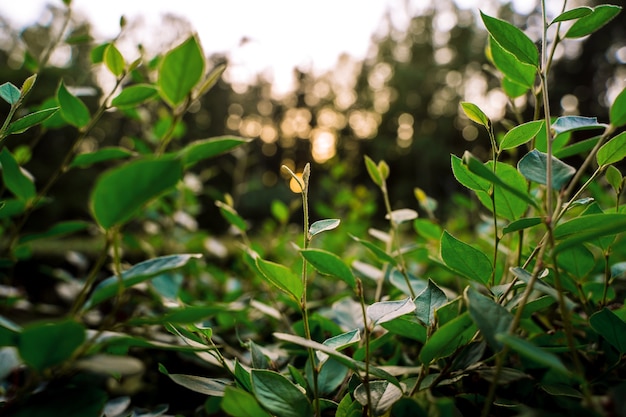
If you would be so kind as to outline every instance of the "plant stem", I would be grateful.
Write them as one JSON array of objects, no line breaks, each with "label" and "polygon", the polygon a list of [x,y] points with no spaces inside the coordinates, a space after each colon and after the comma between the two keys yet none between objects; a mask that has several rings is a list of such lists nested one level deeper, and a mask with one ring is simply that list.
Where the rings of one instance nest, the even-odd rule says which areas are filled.
[{"label": "plant stem", "polygon": [[370,351],[370,330],[368,324],[363,292],[363,288],[361,280],[357,278],[356,282],[357,284],[357,293],[360,302],[364,325],[365,363],[365,367],[363,379],[363,385],[366,391],[368,407],[368,416],[371,416],[372,410],[373,410],[370,391],[369,382]]}]

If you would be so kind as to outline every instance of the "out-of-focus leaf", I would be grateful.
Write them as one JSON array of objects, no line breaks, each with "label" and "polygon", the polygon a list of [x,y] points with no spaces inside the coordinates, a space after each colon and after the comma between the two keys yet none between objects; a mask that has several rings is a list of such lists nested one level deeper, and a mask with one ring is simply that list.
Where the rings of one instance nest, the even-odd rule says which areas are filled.
[{"label": "out-of-focus leaf", "polygon": [[610,310],[604,307],[602,310],[592,315],[589,320],[591,327],[622,354],[626,353],[626,323]]},{"label": "out-of-focus leaf", "polygon": [[611,106],[610,111],[610,120],[612,125],[617,128],[622,126],[626,124],[626,88],[620,92]]},{"label": "out-of-focus leaf", "polygon": [[136,106],[154,97],[158,94],[158,90],[153,85],[145,84],[137,84],[126,87],[115,97],[111,100],[111,105],[117,107],[129,107]]},{"label": "out-of-focus leaf", "polygon": [[19,335],[18,350],[20,356],[24,362],[39,372],[43,371],[47,368],[58,365],[69,359],[74,352],[85,341],[86,335],[85,328],[80,324],[71,320],[65,320],[56,322],[48,321],[27,326],[23,329]]},{"label": "out-of-focus leaf", "polygon": [[245,143],[251,142],[249,139],[233,136],[223,136],[204,139],[195,141],[185,146],[177,155],[183,162],[185,169],[188,169],[200,161],[206,160],[227,152]]},{"label": "out-of-focus leaf", "polygon": [[85,168],[97,163],[106,161],[122,159],[130,157],[134,155],[134,153],[126,148],[116,147],[104,147],[93,152],[80,154],[75,157],[69,167],[76,167]]},{"label": "out-of-focus leaf", "polygon": [[253,395],[243,390],[230,386],[225,389],[223,401],[221,403],[222,409],[231,416],[236,417],[272,417],[269,413],[261,407]]},{"label": "out-of-focus leaf", "polygon": [[158,85],[163,99],[172,107],[176,107],[181,104],[200,80],[204,72],[205,64],[205,59],[196,36],[191,36],[181,44],[168,52],[162,60],[159,70]]},{"label": "out-of-focus leaf", "polygon": [[466,297],[469,308],[469,314],[478,327],[484,338],[494,351],[498,351],[502,349],[502,344],[495,338],[498,334],[508,332],[513,317],[511,313],[499,304],[470,287],[467,287],[464,296]]},{"label": "out-of-focus leaf", "polygon": [[9,150],[5,146],[0,153],[0,163],[2,166],[2,178],[4,182],[4,186],[8,189],[19,199],[23,201],[28,201],[36,196],[36,190],[33,179],[24,173]]},{"label": "out-of-focus leaf", "polygon": [[596,155],[598,164],[602,166],[602,165],[606,165],[613,164],[620,161],[626,157],[626,132],[623,132],[618,135],[614,137],[606,143],[600,147]]},{"label": "out-of-focus leaf", "polygon": [[24,132],[30,128],[39,124],[43,122],[49,118],[59,110],[57,106],[52,108],[50,108],[31,113],[21,118],[16,120],[9,125],[7,130],[7,134],[19,134]]},{"label": "out-of-focus leaf", "polygon": [[64,119],[70,124],[78,128],[83,128],[89,123],[91,116],[87,107],[80,99],[68,91],[63,82],[61,82],[57,90],[57,100],[60,107],[60,112]]}]

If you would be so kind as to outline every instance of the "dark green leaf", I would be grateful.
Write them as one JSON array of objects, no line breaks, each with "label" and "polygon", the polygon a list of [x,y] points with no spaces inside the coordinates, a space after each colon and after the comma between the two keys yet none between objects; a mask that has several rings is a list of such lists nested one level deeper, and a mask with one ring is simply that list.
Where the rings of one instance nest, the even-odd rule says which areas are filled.
[{"label": "dark green leaf", "polygon": [[522,218],[513,222],[509,224],[503,228],[503,234],[507,234],[528,228],[533,227],[542,223],[544,221],[538,217],[528,217],[526,218]]},{"label": "dark green leaf", "polygon": [[613,164],[622,160],[626,155],[626,132],[623,132],[618,135],[614,137],[606,143],[600,147],[596,155],[597,161],[600,166]]},{"label": "dark green leaf", "polygon": [[588,15],[592,13],[593,9],[589,7],[583,6],[585,7],[578,7],[564,12],[555,18],[550,24],[551,25],[555,23],[560,22],[577,19]]},{"label": "dark green leaf", "polygon": [[430,279],[428,281],[428,286],[415,298],[415,314],[418,319],[427,326],[433,326],[435,323],[435,312],[438,308],[447,303],[447,298],[444,292]]},{"label": "dark green leaf", "polygon": [[299,276],[295,275],[290,269],[283,265],[257,258],[256,263],[257,266],[267,280],[281,290],[293,296],[296,301],[300,302],[304,290],[302,281]]},{"label": "dark green leaf", "polygon": [[596,264],[594,256],[583,244],[579,245],[573,246],[566,250],[561,251],[558,255],[558,264],[561,269],[568,272],[573,276],[581,279],[587,277],[589,273],[593,270]]},{"label": "dark green leaf", "polygon": [[136,160],[107,171],[99,176],[91,195],[90,204],[93,215],[100,226],[106,229],[122,224],[131,219],[136,213],[141,208],[151,200],[174,187],[182,177],[182,167],[180,161],[171,159],[154,159],[152,160]]},{"label": "dark green leaf", "polygon": [[604,307],[602,310],[592,315],[589,320],[592,328],[623,355],[626,351],[626,323],[610,310]]},{"label": "dark green leaf", "polygon": [[490,128],[491,124],[490,120],[478,106],[472,103],[466,102],[461,102],[461,106],[464,112],[468,118],[476,123],[481,125],[488,129]]},{"label": "dark green leaf", "polygon": [[55,237],[59,237],[63,236],[87,229],[90,223],[83,221],[64,221],[53,225],[49,229],[42,233],[31,234],[27,234],[21,237],[19,241],[20,243],[24,243],[35,240]]},{"label": "dark green leaf", "polygon": [[313,223],[310,227],[308,232],[309,234],[309,239],[320,233],[330,230],[332,230],[338,227],[340,223],[340,219],[323,219],[325,220],[320,220]]},{"label": "dark green leaf", "polygon": [[309,416],[313,414],[312,406],[305,394],[295,385],[283,376],[273,371],[254,369],[251,372],[251,377],[254,394],[257,399],[262,406],[278,417],[296,417]]},{"label": "dark green leaf", "polygon": [[220,213],[228,222],[230,224],[239,230],[239,231],[244,232],[247,230],[248,226],[244,219],[236,212],[234,208],[220,201],[216,201],[215,204],[219,209]]},{"label": "dark green leaf", "polygon": [[419,321],[416,316],[406,315],[384,323],[381,326],[385,329],[394,334],[417,341],[423,344],[427,339],[427,331],[425,326],[421,323]]},{"label": "dark green leaf", "polygon": [[9,82],[5,82],[4,84],[0,85],[0,97],[12,106],[16,104],[19,100],[21,96],[21,92],[16,86]]},{"label": "dark green leaf", "polygon": [[56,97],[60,108],[60,112],[63,118],[70,124],[78,128],[84,128],[90,121],[91,116],[88,109],[84,103],[77,97],[68,91],[63,82],[61,82],[58,88]]},{"label": "dark green leaf", "polygon": [[556,119],[556,120],[551,126],[557,136],[567,132],[586,130],[590,130],[602,128],[606,128],[607,124],[598,123],[596,117],[568,116],[563,116]]},{"label": "dark green leaf", "polygon": [[536,73],[536,68],[520,61],[511,53],[505,50],[491,37],[490,38],[489,47],[490,45],[491,56],[496,67],[505,75],[505,79],[507,79],[519,86],[522,87],[522,91],[525,92],[534,85]]},{"label": "dark green leaf", "polygon": [[446,265],[454,271],[474,281],[485,284],[488,282],[492,273],[492,264],[488,257],[481,251],[455,238],[445,230],[441,240],[441,256]]},{"label": "dark green leaf", "polygon": [[466,288],[465,295],[469,308],[469,314],[487,342],[491,347],[496,352],[502,349],[502,344],[495,338],[498,334],[508,332],[510,325],[513,320],[512,314],[499,304],[470,287]]},{"label": "dark green leaf", "polygon": [[103,62],[104,60],[104,52],[106,48],[111,44],[107,42],[93,47],[90,53],[90,58],[92,63],[95,64],[99,64]]},{"label": "dark green leaf", "polygon": [[114,44],[108,44],[104,51],[103,59],[105,64],[112,74],[117,77],[121,76],[124,72],[125,68],[125,62],[123,56],[115,46]]},{"label": "dark green leaf", "polygon": [[[525,155],[518,163],[518,170],[529,180],[541,184],[547,185],[546,175],[547,169],[547,155],[535,149]],[[553,189],[558,190],[567,184],[567,183],[576,172],[575,168],[561,161],[552,156],[552,185]]]},{"label": "dark green leaf", "polygon": [[541,348],[528,341],[509,334],[501,333],[496,335],[497,340],[507,345],[520,354],[536,362],[560,373],[566,376],[571,376],[570,372],[556,355]]},{"label": "dark green leaf", "polygon": [[380,261],[384,263],[387,262],[394,266],[397,266],[397,261],[392,256],[388,254],[383,250],[374,244],[368,241],[359,238],[354,236],[351,236],[354,240],[361,244],[371,251]]},{"label": "dark green leaf", "polygon": [[342,280],[352,288],[355,288],[356,284],[354,276],[348,266],[336,255],[327,251],[319,249],[305,249],[300,251],[301,255],[321,274],[334,276]]},{"label": "dark green leaf", "polygon": [[[338,387],[342,384],[350,372],[349,368],[337,361],[331,358],[322,364],[317,378],[318,390],[319,395],[327,395],[336,391]],[[308,385],[312,386],[313,384],[310,363],[308,361],[306,365],[307,369],[307,377],[310,376]]]},{"label": "dark green leaf", "polygon": [[[371,400],[371,404],[375,416],[380,416],[386,413],[403,395],[402,390],[396,386],[386,381],[371,381],[367,386],[361,384],[355,388],[353,395],[358,402],[363,406],[370,404],[369,399]],[[369,397],[367,392],[369,386]]]},{"label": "dark green leaf", "polygon": [[58,365],[69,359],[78,347],[82,345],[86,337],[86,329],[80,324],[71,320],[65,320],[56,322],[48,321],[27,326],[22,331],[19,335],[18,349],[20,356],[24,362],[39,372],[43,371],[47,368]]},{"label": "dark green leaf", "polygon": [[501,150],[515,148],[529,141],[537,135],[544,123],[544,121],[533,121],[516,126],[506,133],[500,145]]},{"label": "dark green leaf", "polygon": [[135,155],[133,152],[125,148],[117,147],[104,147],[93,152],[80,154],[74,158],[70,165],[71,168],[75,167],[86,168],[96,163],[113,160],[123,159]]},{"label": "dark green leaf", "polygon": [[619,169],[612,165],[609,165],[605,173],[605,177],[607,181],[612,187],[617,194],[622,188],[624,186],[622,185],[623,177]]},{"label": "dark green leaf", "polygon": [[[513,166],[501,162],[497,162],[495,175],[501,183],[507,184],[506,188],[499,186],[494,186],[493,197],[495,201],[495,214],[499,217],[511,220],[521,217],[526,211],[528,207],[528,201],[519,197],[523,195],[527,196],[527,182],[523,176]],[[494,209],[492,199],[488,193],[477,191],[476,194],[481,203],[492,212]],[[486,167],[493,175],[493,161],[486,162]],[[509,190],[516,190],[515,194]]]},{"label": "dark green leaf", "polygon": [[2,177],[4,182],[4,186],[8,189],[19,199],[23,201],[28,201],[36,196],[36,190],[33,179],[24,172],[15,159],[9,150],[5,146],[0,153],[0,163],[2,167]]},{"label": "dark green leaf", "polygon": [[50,108],[31,113],[11,123],[8,127],[7,131],[7,135],[12,134],[19,134],[24,132],[30,128],[43,122],[49,118],[59,110],[58,106],[57,107]]},{"label": "dark green leaf", "polygon": [[422,364],[430,364],[433,360],[446,357],[450,355],[460,348],[464,346],[472,340],[475,334],[477,329],[469,314],[465,312],[440,327],[436,331],[426,342],[420,351],[419,358]]},{"label": "dark green leaf", "polygon": [[224,393],[224,396],[221,405],[222,409],[231,416],[236,417],[271,417],[271,415],[261,407],[252,394],[237,388],[231,387],[227,387]]},{"label": "dark green leaf", "polygon": [[626,88],[620,92],[611,106],[610,111],[610,120],[612,125],[617,128],[626,125]]},{"label": "dark green leaf", "polygon": [[17,409],[10,413],[10,417],[100,417],[105,406],[108,396],[104,390],[93,383],[83,384],[69,383],[55,385],[56,384],[29,397],[27,402],[22,403]]},{"label": "dark green leaf", "polygon": [[597,143],[601,136],[596,136],[594,137],[576,142],[571,145],[562,148],[554,151],[553,155],[560,159],[564,159],[572,156],[584,154],[590,151]]},{"label": "dark green leaf", "polygon": [[572,219],[558,225],[554,230],[554,237],[558,240],[562,240],[555,249],[557,253],[580,243],[590,242],[600,237],[607,236],[614,236],[619,233],[626,231],[626,214],[620,213],[601,213],[597,214],[589,214]]},{"label": "dark green leaf", "polygon": [[222,136],[195,141],[187,145],[183,149],[178,152],[178,158],[182,159],[185,169],[188,169],[199,162],[216,156],[229,151],[245,143],[251,142],[250,140],[234,136]]},{"label": "dark green leaf", "polygon": [[538,51],[533,42],[519,29],[508,22],[491,17],[481,12],[482,19],[489,33],[493,38],[502,48],[515,56],[515,58],[521,62],[538,68]]},{"label": "dark green leaf", "polygon": [[154,277],[162,273],[168,272],[185,266],[191,259],[196,259],[201,257],[201,255],[195,254],[178,254],[154,258],[137,264],[122,273],[121,277],[111,276],[100,283],[93,292],[90,298],[86,303],[84,309],[88,309],[116,295],[121,289],[125,289]]},{"label": "dark green leaf", "polygon": [[159,70],[158,85],[163,99],[172,107],[176,107],[181,104],[200,80],[204,72],[205,64],[205,58],[195,35],[191,37],[167,53],[163,59]]},{"label": "dark green leaf", "polygon": [[579,38],[593,33],[605,25],[617,15],[621,11],[621,7],[612,5],[600,5],[593,9],[593,12],[582,17],[572,25],[566,33],[564,38]]},{"label": "dark green leaf", "polygon": [[[551,287],[542,281],[537,279],[534,284],[533,289],[537,291],[541,292],[550,296],[555,300],[558,301],[560,300],[559,294],[557,290]],[[509,268],[512,274],[522,281],[527,284],[529,283],[532,277],[530,273],[520,267]],[[564,297],[567,308],[571,310],[575,308],[576,304],[567,297]]]},{"label": "dark green leaf", "polygon": [[167,373],[168,377],[177,384],[182,386],[192,391],[211,396],[223,397],[226,389],[228,387],[232,384],[229,380],[224,379],[208,378],[199,376],[182,374],[171,374]]},{"label": "dark green leaf", "polygon": [[136,106],[156,96],[158,92],[154,86],[149,84],[137,84],[126,87],[122,90],[119,95],[112,99],[111,105],[117,107],[131,107]]}]

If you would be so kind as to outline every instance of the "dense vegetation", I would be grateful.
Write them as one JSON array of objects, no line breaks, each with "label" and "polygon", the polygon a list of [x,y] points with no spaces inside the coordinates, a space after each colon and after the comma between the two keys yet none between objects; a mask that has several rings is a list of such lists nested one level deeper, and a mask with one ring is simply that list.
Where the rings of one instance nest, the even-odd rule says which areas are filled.
[{"label": "dense vegetation", "polygon": [[[402,48],[374,64],[361,91],[361,109],[349,113],[361,123],[339,122],[341,105],[332,110],[323,101],[342,102],[331,96],[306,103],[334,121],[310,137],[316,164],[285,164],[273,176],[285,175],[296,194],[258,198],[253,206],[239,190],[249,180],[235,177],[231,193],[220,187],[224,178],[240,175],[246,148],[257,146],[268,155],[275,136],[263,136],[264,119],[244,118],[244,107],[225,112],[226,105],[204,108],[206,96],[226,97],[219,81],[227,67],[217,59],[208,61],[196,36],[190,36],[155,58],[127,59],[113,40],[93,46],[80,26],[67,36],[70,0],[57,32],[39,51],[27,50],[15,72],[24,78],[0,84],[0,96],[7,104],[0,133],[0,163],[2,167],[0,348],[1,412],[10,416],[145,416],[174,415],[289,416],[624,415],[624,355],[626,351],[626,310],[623,305],[626,273],[626,212],[621,197],[626,183],[620,165],[626,156],[626,88],[613,94],[604,118],[554,112],[551,92],[562,87],[554,76],[556,51],[573,40],[601,33],[622,10],[617,6],[576,7],[548,19],[542,6],[539,46],[516,25],[481,12],[480,18],[488,33],[485,64],[499,88],[507,118],[490,116],[482,104],[464,100],[458,108],[445,101],[462,90],[437,88],[424,70],[416,71]],[[431,111],[442,117],[458,111],[466,139],[486,142],[415,170],[440,182],[432,166],[445,165],[470,196],[459,193],[446,203],[447,217],[440,218],[436,188],[457,189],[444,183],[413,186],[414,201],[397,197],[392,182],[404,164],[389,163],[408,149],[432,147],[430,140],[412,139],[434,131],[433,124],[416,118]],[[48,65],[54,50],[63,42],[75,45],[79,58],[116,81],[107,92],[83,99],[74,82],[85,76]],[[314,141],[335,133],[367,140],[361,152],[316,155]],[[280,140],[296,143],[301,134],[307,90],[303,87],[291,119]],[[212,136],[202,140],[190,134],[203,117],[219,119],[262,140],[254,142],[204,121]],[[395,83],[405,76],[433,100],[425,101]],[[125,127],[123,136],[108,147],[102,125]],[[223,232],[220,236],[199,225],[198,216],[209,212],[220,216],[207,223]],[[397,135],[393,152],[382,127],[391,124]],[[404,46],[437,55],[425,41]],[[456,35],[470,43],[476,40],[467,26]],[[443,81],[459,88],[460,70]],[[405,63],[392,72],[384,63],[395,59]],[[296,144],[276,151],[301,155]],[[47,148],[56,148],[49,159],[35,157]],[[350,172],[357,163],[366,175]],[[61,75],[52,88],[46,80]],[[439,57],[444,67],[454,61]]]}]

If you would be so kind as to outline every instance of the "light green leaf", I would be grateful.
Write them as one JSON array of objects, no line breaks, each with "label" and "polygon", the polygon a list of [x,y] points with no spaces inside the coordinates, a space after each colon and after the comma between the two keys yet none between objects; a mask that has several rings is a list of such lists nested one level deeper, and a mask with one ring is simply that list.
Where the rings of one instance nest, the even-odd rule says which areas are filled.
[{"label": "light green leaf", "polygon": [[457,239],[445,230],[441,240],[441,256],[444,262],[449,268],[471,280],[486,284],[489,280],[492,273],[492,264],[488,257],[481,251]]},{"label": "light green leaf", "polygon": [[385,301],[377,302],[367,307],[366,312],[368,318],[372,321],[373,325],[381,324],[401,316],[415,311],[416,306],[411,298],[407,298],[403,300]]},{"label": "light green leaf", "polygon": [[186,265],[192,259],[202,258],[200,254],[177,254],[159,257],[144,261],[137,264],[122,273],[120,277],[116,276],[112,276],[104,280],[97,285],[89,299],[84,306],[85,310],[115,296],[119,290],[127,288],[155,277],[160,274],[178,269]]},{"label": "light green leaf", "polygon": [[613,164],[622,160],[626,155],[626,132],[623,132],[618,135],[614,137],[606,143],[600,147],[596,155],[599,166]]},{"label": "light green leaf", "polygon": [[158,84],[162,97],[170,106],[174,108],[181,104],[199,82],[203,75],[205,66],[205,59],[196,36],[192,36],[181,44],[168,52],[162,60],[159,71]]},{"label": "light green leaf", "polygon": [[57,90],[57,100],[60,107],[60,112],[63,118],[70,124],[78,128],[83,128],[89,123],[91,116],[87,107],[80,99],[68,91],[63,82],[61,82]]},{"label": "light green leaf", "polygon": [[527,87],[525,87],[511,80],[506,76],[502,78],[501,83],[502,89],[509,98],[516,98],[521,96],[525,94],[530,89]]},{"label": "light green leaf", "polygon": [[80,324],[71,320],[57,321],[47,321],[27,326],[19,333],[18,351],[23,361],[38,372],[42,372],[47,368],[61,364],[70,358],[75,351],[82,345],[86,337],[86,329]]},{"label": "light green leaf", "polygon": [[136,213],[140,209],[151,200],[174,187],[182,177],[182,167],[180,161],[169,159],[155,159],[151,160],[136,160],[104,172],[98,179],[92,192],[90,200],[91,212],[100,226],[106,229],[122,224],[131,219]]},{"label": "light green leaf", "polygon": [[31,113],[21,118],[16,120],[9,125],[7,131],[7,135],[14,134],[20,134],[24,132],[30,128],[43,122],[49,118],[59,110],[59,106],[50,108]]},{"label": "light green leaf", "polygon": [[19,199],[25,202],[30,200],[36,196],[36,190],[33,179],[25,173],[19,165],[10,151],[5,146],[0,153],[0,162],[2,170],[2,177],[5,187],[9,190]]},{"label": "light green leaf", "polygon": [[278,288],[294,297],[294,298],[299,303],[304,290],[302,281],[299,276],[295,275],[290,269],[283,265],[257,258],[255,263],[265,278],[271,283]]},{"label": "light green leaf", "polygon": [[501,142],[500,147],[502,150],[515,148],[529,141],[537,135],[544,124],[544,121],[533,121],[516,126],[507,132]]},{"label": "light green leaf", "polygon": [[158,90],[153,85],[147,84],[137,84],[126,87],[111,101],[111,105],[117,107],[134,107],[152,98],[158,94]]},{"label": "light green leaf", "polygon": [[308,232],[309,234],[309,240],[316,235],[329,230],[332,230],[338,227],[340,223],[340,219],[323,219],[325,220],[320,220],[313,223],[310,227]]},{"label": "light green leaf", "polygon": [[466,102],[461,102],[461,106],[464,112],[468,118],[476,123],[481,125],[488,129],[490,128],[491,124],[490,120],[478,106],[472,103]]},{"label": "light green leaf", "polygon": [[438,328],[435,332],[426,342],[420,351],[419,358],[422,363],[426,365],[437,359],[446,357],[452,354],[458,349],[468,344],[473,338],[477,330],[476,326],[467,312],[465,312]]},{"label": "light green leaf", "polygon": [[295,385],[283,376],[278,373],[267,370],[253,369],[251,372],[251,377],[254,394],[257,399],[262,406],[278,417],[294,417],[311,416],[313,412],[311,404],[305,394]]},{"label": "light green leaf", "polygon": [[383,181],[383,177],[380,172],[375,162],[368,156],[364,154],[364,159],[367,171],[370,177],[374,183],[378,186],[382,186]]},{"label": "light green leaf", "polygon": [[609,165],[605,173],[605,177],[607,181],[612,187],[617,194],[623,187],[623,178],[621,173],[619,169],[612,165]]},{"label": "light green leaf", "polygon": [[489,181],[473,173],[468,169],[467,165],[463,164],[462,159],[454,155],[451,155],[451,165],[453,174],[459,183],[472,190],[479,191],[488,192],[490,187]]},{"label": "light green leaf", "polygon": [[117,77],[121,76],[124,72],[125,68],[125,62],[123,56],[114,44],[108,44],[104,51],[103,59],[105,64],[112,74]]},{"label": "light green leaf", "polygon": [[[529,198],[527,192],[528,187],[527,182],[521,173],[516,170],[513,166],[501,162],[497,162],[495,176],[502,183],[506,184],[506,188],[501,186],[494,186],[493,196],[495,201],[495,214],[500,217],[510,220],[516,219],[524,215],[528,207],[527,199]],[[490,211],[493,212],[493,203],[489,193],[485,192],[477,191],[476,194],[481,203]],[[493,161],[490,160],[484,165],[493,176]],[[520,196],[525,196],[528,198],[520,198]],[[510,192],[515,189],[516,193]]]},{"label": "light green leaf", "polygon": [[125,148],[117,147],[105,147],[93,152],[80,154],[75,157],[69,166],[72,168],[76,167],[85,168],[97,163],[107,161],[122,159],[135,155],[133,152]]},{"label": "light green leaf", "polygon": [[556,135],[560,135],[567,132],[598,129],[607,127],[607,124],[598,123],[596,117],[568,116],[562,116],[557,118],[551,126]]},{"label": "light green leaf", "polygon": [[106,49],[110,44],[111,43],[107,42],[93,47],[90,52],[90,59],[93,64],[99,64],[103,62],[104,60],[104,52]]},{"label": "light green leaf", "polygon": [[567,376],[571,375],[570,371],[566,368],[558,357],[552,353],[545,350],[524,339],[509,334],[501,333],[496,335],[497,340],[507,345],[520,354],[538,363]]},{"label": "light green leaf", "polygon": [[470,287],[467,287],[464,293],[466,299],[469,307],[468,310],[472,319],[479,329],[485,339],[492,349],[497,352],[502,349],[502,345],[496,338],[498,334],[508,332],[513,318],[512,314],[499,304]]},{"label": "light green leaf", "polygon": [[207,77],[198,90],[197,96],[198,98],[202,96],[208,92],[217,82],[225,70],[227,65],[221,64],[216,67],[209,73]]},{"label": "light green leaf", "polygon": [[225,390],[223,399],[221,403],[221,408],[229,415],[235,417],[271,417],[271,415],[261,407],[252,394],[240,389],[229,386]]},{"label": "light green leaf", "polygon": [[[518,169],[528,180],[536,182],[540,184],[547,184],[546,176],[547,164],[547,155],[535,149],[523,156],[518,163]],[[575,173],[577,169],[552,156],[552,185],[553,189],[558,190],[565,186]]]},{"label": "light green leaf", "polygon": [[300,251],[301,254],[319,273],[336,277],[342,280],[352,288],[356,287],[355,277],[349,267],[336,255],[330,252],[320,249],[305,249]]},{"label": "light green leaf", "polygon": [[177,157],[182,159],[185,169],[188,169],[199,162],[219,155],[227,152],[245,143],[251,142],[249,139],[233,136],[221,136],[206,139],[198,140],[190,143],[178,152]]},{"label": "light green leaf", "polygon": [[591,327],[608,342],[619,351],[622,356],[626,351],[626,323],[610,310],[604,307],[602,310],[592,315],[589,320]]},{"label": "light green leaf", "polygon": [[625,87],[616,98],[611,106],[610,111],[610,120],[612,125],[616,128],[626,125],[626,89]]},{"label": "light green leaf", "polygon": [[435,323],[435,311],[440,307],[448,302],[446,295],[430,278],[428,281],[428,286],[415,298],[415,314],[418,319],[427,326],[433,326]]},{"label": "light green leaf", "polygon": [[512,222],[503,228],[503,234],[507,234],[528,228],[533,227],[542,223],[544,219],[537,217],[529,217],[525,218],[522,218],[518,220]]},{"label": "light green leaf", "polygon": [[536,72],[536,68],[520,61],[511,53],[505,50],[491,37],[489,43],[491,54],[494,64],[498,70],[504,74],[505,78],[513,82],[522,87],[524,92],[533,86],[535,82]]},{"label": "light green leaf", "polygon": [[233,226],[241,232],[245,232],[248,228],[246,221],[239,215],[233,207],[220,201],[216,201],[215,204],[219,209],[221,215],[227,220],[229,224]]},{"label": "light green leaf", "polygon": [[555,249],[557,253],[580,243],[591,242],[600,237],[607,236],[613,236],[626,231],[626,214],[620,213],[599,213],[585,215],[567,221],[556,226],[554,230],[554,238],[563,242],[558,243]]},{"label": "light green leaf", "polygon": [[572,25],[566,33],[564,38],[579,38],[593,33],[605,25],[617,15],[621,11],[621,7],[612,5],[600,5],[593,9],[592,13],[586,15],[582,17]]},{"label": "light green leaf", "polygon": [[372,381],[368,383],[369,389],[369,397],[367,391],[367,387],[363,384],[358,385],[354,390],[354,398],[363,406],[367,406],[371,399],[371,404],[375,416],[383,416],[393,405],[397,401],[402,398],[403,394],[402,390],[394,385],[386,381]]},{"label": "light green leaf", "polygon": [[0,85],[0,97],[12,106],[16,104],[19,100],[21,96],[21,92],[16,86],[9,82],[5,82],[4,84]]},{"label": "light green leaf", "polygon": [[515,26],[505,21],[494,18],[487,15],[481,12],[481,17],[489,33],[493,38],[502,48],[515,56],[520,62],[536,67],[538,67],[539,58],[538,51],[532,40],[527,37],[522,31]]},{"label": "light green leaf", "polygon": [[578,7],[564,12],[555,18],[550,24],[551,25],[555,23],[560,22],[577,19],[589,15],[594,11],[591,7],[582,6],[584,7]]}]

